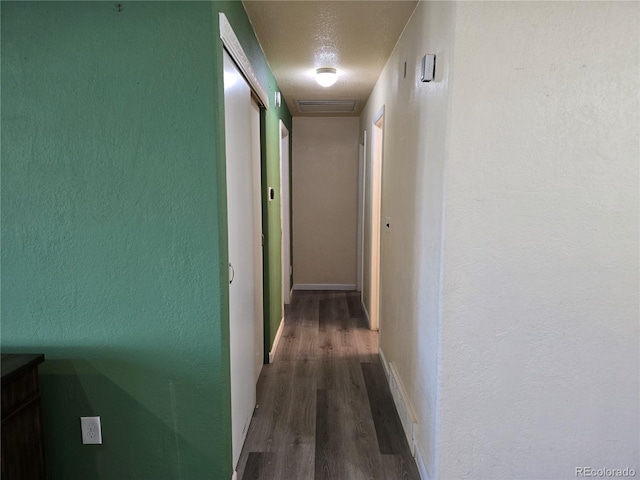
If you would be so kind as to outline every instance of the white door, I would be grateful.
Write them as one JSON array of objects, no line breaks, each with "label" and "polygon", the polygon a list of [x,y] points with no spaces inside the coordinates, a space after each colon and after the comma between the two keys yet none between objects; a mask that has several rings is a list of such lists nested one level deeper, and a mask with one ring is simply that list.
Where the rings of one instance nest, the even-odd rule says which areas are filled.
[{"label": "white door", "polygon": [[289,145],[289,133],[282,121],[280,121],[280,174],[281,196],[281,215],[282,275],[282,294],[283,304],[290,304],[291,276],[290,231],[290,203],[289,180],[290,176]]},{"label": "white door", "polygon": [[256,325],[262,325],[262,298],[256,294],[262,291],[261,257],[260,190],[256,188],[256,157],[259,177],[259,117],[256,125],[255,118],[260,112],[252,99],[250,88],[225,50],[224,55],[224,87],[228,232],[228,244],[230,277],[229,296],[232,439],[233,465],[237,464],[256,401],[256,350],[262,351],[262,340],[256,345]]}]

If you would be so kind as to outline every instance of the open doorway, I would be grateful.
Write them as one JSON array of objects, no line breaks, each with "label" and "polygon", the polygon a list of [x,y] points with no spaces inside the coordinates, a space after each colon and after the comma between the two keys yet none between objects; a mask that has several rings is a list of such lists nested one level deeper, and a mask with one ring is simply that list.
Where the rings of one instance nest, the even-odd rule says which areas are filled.
[{"label": "open doorway", "polygon": [[280,123],[280,161],[281,223],[281,243],[282,273],[282,291],[283,313],[285,305],[290,303],[291,287],[291,236],[290,213],[290,167],[289,144],[289,131],[281,120]]},{"label": "open doorway", "polygon": [[371,160],[372,168],[371,241],[371,259],[370,263],[371,269],[371,299],[370,326],[372,330],[380,330],[380,255],[381,213],[381,203],[383,151],[384,125],[384,107],[375,115],[372,125],[372,139]]}]

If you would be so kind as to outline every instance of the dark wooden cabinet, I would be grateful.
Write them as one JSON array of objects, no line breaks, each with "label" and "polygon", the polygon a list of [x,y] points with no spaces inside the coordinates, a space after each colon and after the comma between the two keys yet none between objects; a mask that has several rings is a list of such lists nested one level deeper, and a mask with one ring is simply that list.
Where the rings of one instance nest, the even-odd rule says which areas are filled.
[{"label": "dark wooden cabinet", "polygon": [[45,472],[41,415],[40,396],[37,365],[44,361],[44,354],[1,354],[2,379],[1,406],[2,423],[1,468],[2,480],[39,480],[45,478]]}]

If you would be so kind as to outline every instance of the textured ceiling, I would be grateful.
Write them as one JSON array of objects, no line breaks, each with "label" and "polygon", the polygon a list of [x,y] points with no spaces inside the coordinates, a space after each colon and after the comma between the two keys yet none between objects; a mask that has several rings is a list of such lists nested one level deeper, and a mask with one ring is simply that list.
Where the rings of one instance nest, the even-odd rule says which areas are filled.
[{"label": "textured ceiling", "polygon": [[[366,1],[299,1],[244,0],[243,3],[272,70],[292,115],[297,116],[320,114],[301,114],[296,107],[296,100],[358,100],[358,106],[355,112],[349,115],[358,115],[367,100],[401,33],[418,1]],[[324,88],[315,83],[315,69],[320,67],[335,67],[338,71],[338,81],[332,87]]]}]

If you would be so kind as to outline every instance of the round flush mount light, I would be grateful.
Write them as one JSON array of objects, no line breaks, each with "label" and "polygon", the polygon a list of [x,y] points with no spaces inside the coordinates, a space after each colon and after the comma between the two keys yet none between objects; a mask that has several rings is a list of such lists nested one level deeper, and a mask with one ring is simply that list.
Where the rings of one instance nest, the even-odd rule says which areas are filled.
[{"label": "round flush mount light", "polygon": [[324,87],[328,87],[334,84],[337,80],[337,69],[329,67],[321,68],[316,69],[316,80],[318,84]]}]

